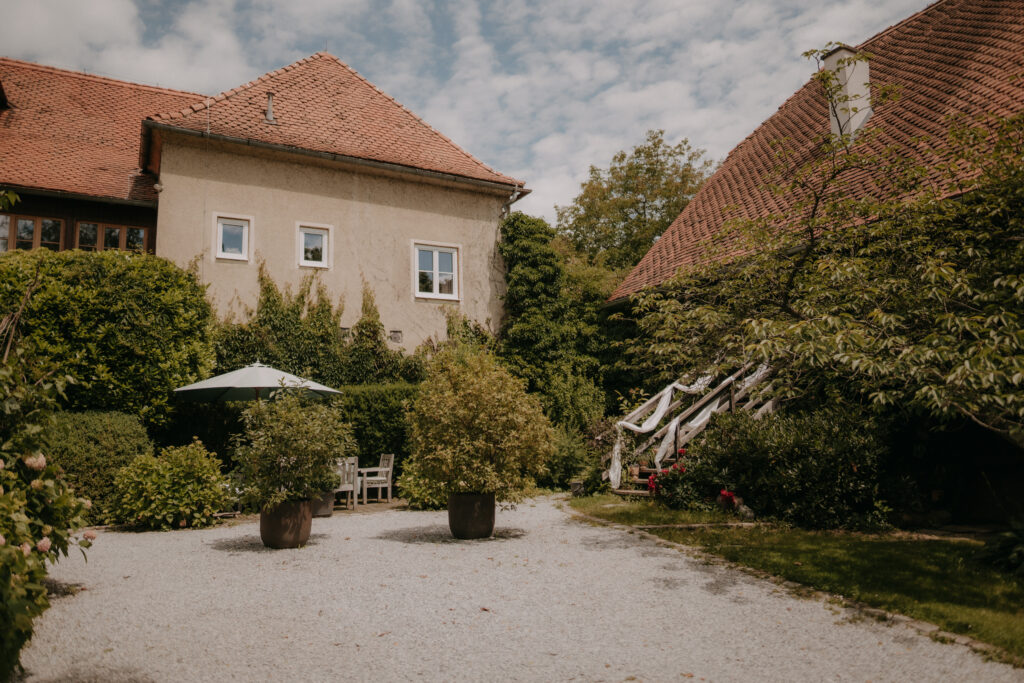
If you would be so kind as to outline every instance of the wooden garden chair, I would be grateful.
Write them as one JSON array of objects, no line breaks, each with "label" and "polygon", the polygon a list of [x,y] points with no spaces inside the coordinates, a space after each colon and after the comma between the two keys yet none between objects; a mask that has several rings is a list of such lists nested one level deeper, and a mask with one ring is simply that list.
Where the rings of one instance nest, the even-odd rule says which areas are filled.
[{"label": "wooden garden chair", "polygon": [[387,502],[392,502],[392,473],[394,458],[394,454],[381,454],[378,467],[360,468],[359,472],[362,487],[363,503],[367,504],[367,489],[373,487],[377,489],[377,502],[381,502],[381,489],[387,488]]},{"label": "wooden garden chair", "polygon": [[340,493],[346,493],[346,509],[355,509],[358,499],[359,478],[358,473],[358,457],[350,457],[338,460],[337,465],[337,471],[341,478],[341,482],[335,490],[335,494]]}]

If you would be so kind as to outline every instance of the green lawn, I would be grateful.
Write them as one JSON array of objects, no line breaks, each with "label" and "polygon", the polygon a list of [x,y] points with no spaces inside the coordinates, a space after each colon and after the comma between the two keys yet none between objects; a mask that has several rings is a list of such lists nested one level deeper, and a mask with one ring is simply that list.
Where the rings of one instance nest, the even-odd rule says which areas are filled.
[{"label": "green lawn", "polygon": [[[1024,583],[979,561],[980,542],[947,540],[919,540],[893,534],[861,534],[837,532],[815,532],[768,526],[750,528],[711,528],[699,530],[656,529],[651,532],[671,541],[700,548],[734,562],[873,606],[931,622],[950,632],[960,633],[1005,649],[1018,664],[1024,663]],[[669,511],[645,500],[617,506],[621,499],[610,495],[572,500],[571,506],[580,512],[611,521],[635,525],[708,522],[703,513]]]}]

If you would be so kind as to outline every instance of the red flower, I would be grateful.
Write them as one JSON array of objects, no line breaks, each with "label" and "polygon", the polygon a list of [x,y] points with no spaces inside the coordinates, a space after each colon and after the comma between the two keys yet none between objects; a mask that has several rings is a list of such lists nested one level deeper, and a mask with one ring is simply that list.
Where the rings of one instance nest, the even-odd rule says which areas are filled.
[{"label": "red flower", "polygon": [[677,455],[685,455],[687,451],[686,452],[686,448],[679,448],[677,452]]},{"label": "red flower", "polygon": [[657,487],[655,482],[656,476],[655,474],[651,474],[648,479],[648,487],[651,492],[655,491]]},{"label": "red flower", "polygon": [[735,493],[727,490],[723,488],[720,492],[720,496],[724,502],[722,503],[727,503],[731,505],[735,505]]}]

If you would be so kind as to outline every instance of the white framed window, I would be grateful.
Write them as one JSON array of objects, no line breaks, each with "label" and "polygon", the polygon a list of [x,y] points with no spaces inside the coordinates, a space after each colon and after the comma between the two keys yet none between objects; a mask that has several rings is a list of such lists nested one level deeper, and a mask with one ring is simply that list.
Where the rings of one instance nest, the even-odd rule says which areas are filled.
[{"label": "white framed window", "polygon": [[413,247],[413,258],[414,292],[416,297],[455,300],[460,299],[460,264],[459,253],[460,249],[458,245],[423,242],[414,242]]},{"label": "white framed window", "polygon": [[297,223],[297,250],[299,267],[330,268],[332,264],[331,237],[332,226],[312,223]]},{"label": "white framed window", "polygon": [[214,248],[217,259],[248,261],[251,253],[253,217],[228,214],[214,214],[214,235],[215,241]]}]

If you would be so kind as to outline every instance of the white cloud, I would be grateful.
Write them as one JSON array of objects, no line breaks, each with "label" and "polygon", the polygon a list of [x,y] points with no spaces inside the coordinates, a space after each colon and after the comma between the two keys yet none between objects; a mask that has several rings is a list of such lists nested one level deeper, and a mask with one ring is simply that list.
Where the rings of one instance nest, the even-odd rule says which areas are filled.
[{"label": "white cloud", "polygon": [[11,3],[0,26],[0,44],[7,56],[207,93],[218,93],[325,47],[487,164],[526,180],[534,192],[516,206],[553,220],[555,204],[569,204],[591,165],[606,166],[614,152],[639,144],[648,128],[664,128],[671,141],[684,137],[719,160],[808,79],[814,67],[799,55],[832,39],[857,44],[925,6],[928,0],[851,0],[823,5],[802,0],[661,0],[582,0],[558,2],[543,0],[387,0],[195,0],[167,5],[154,0],[55,0]]}]

